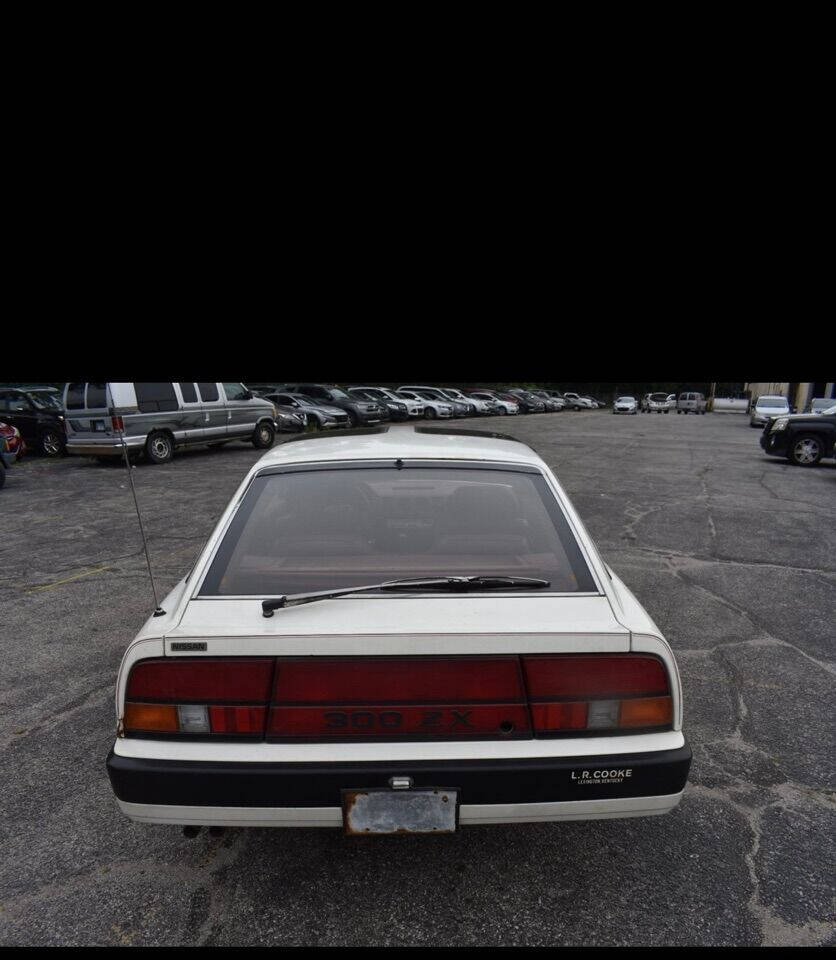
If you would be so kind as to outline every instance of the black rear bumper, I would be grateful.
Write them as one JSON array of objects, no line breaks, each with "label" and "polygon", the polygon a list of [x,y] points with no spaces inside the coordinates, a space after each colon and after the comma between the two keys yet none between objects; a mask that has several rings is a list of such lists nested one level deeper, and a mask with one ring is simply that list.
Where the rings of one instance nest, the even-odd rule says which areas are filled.
[{"label": "black rear bumper", "polygon": [[684,789],[693,753],[687,743],[680,749],[628,755],[512,760],[397,761],[352,763],[256,763],[176,761],[128,758],[109,753],[106,766],[115,795],[122,801],[141,804],[250,807],[317,807],[341,805],[341,789],[387,787],[391,776],[412,776],[416,789],[441,785],[459,789],[462,804],[530,803],[673,795]]}]

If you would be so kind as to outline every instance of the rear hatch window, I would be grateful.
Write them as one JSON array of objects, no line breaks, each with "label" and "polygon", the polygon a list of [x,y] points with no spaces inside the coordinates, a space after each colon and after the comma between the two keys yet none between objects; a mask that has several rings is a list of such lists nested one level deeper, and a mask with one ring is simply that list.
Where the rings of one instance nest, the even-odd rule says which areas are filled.
[{"label": "rear hatch window", "polygon": [[199,595],[262,596],[360,586],[398,578],[455,575],[508,575],[546,578],[552,583],[547,592],[597,592],[593,577],[567,521],[541,473],[522,470],[424,466],[401,469],[374,467],[302,470],[255,477],[216,554]]}]

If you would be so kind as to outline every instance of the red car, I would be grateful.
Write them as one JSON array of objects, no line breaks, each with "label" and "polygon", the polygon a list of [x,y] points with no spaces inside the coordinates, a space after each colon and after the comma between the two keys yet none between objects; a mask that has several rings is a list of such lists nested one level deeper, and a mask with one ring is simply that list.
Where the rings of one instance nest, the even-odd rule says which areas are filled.
[{"label": "red car", "polygon": [[25,443],[18,429],[4,422],[0,421],[0,436],[5,438],[7,452],[13,455],[16,460],[20,460],[26,451]]}]

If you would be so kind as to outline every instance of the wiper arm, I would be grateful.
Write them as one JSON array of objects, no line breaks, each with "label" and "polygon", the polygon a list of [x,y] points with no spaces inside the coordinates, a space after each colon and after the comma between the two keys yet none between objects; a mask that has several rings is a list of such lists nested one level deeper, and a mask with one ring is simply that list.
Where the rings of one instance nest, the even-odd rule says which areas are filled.
[{"label": "wiper arm", "polygon": [[314,592],[284,595],[262,601],[262,608],[264,617],[272,617],[275,609],[298,605],[357,593],[387,590],[445,589],[464,592],[471,589],[521,589],[528,588],[541,589],[550,587],[550,581],[540,578],[535,578],[512,576],[451,576],[428,578],[406,578],[369,585]]}]

